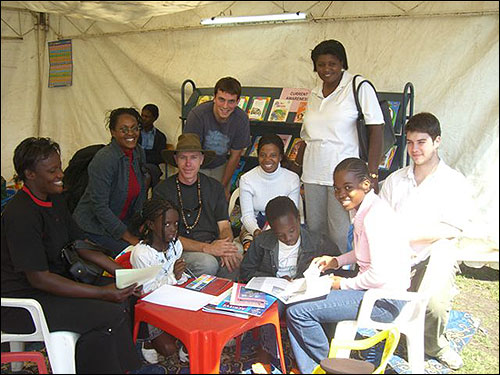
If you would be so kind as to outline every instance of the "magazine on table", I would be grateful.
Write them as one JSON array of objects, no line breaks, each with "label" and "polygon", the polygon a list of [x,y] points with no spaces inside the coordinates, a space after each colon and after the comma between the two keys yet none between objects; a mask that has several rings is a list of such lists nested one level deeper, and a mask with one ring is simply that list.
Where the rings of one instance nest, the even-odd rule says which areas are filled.
[{"label": "magazine on table", "polygon": [[235,283],[232,290],[230,301],[231,305],[258,307],[263,308],[266,304],[266,293],[245,288],[243,284]]},{"label": "magazine on table", "polygon": [[243,306],[231,305],[230,300],[231,296],[229,295],[220,302],[215,308],[219,310],[241,313],[254,316],[260,316],[277,300],[273,296],[266,294],[266,303],[263,308],[247,306]]},{"label": "magazine on table", "polygon": [[316,265],[311,265],[304,273],[305,277],[289,281],[283,278],[273,277],[255,277],[251,279],[245,287],[251,289],[261,291],[271,295],[275,297],[285,304],[289,304],[320,297],[327,295],[331,289],[332,282],[330,277],[326,275],[320,277],[320,272]]}]

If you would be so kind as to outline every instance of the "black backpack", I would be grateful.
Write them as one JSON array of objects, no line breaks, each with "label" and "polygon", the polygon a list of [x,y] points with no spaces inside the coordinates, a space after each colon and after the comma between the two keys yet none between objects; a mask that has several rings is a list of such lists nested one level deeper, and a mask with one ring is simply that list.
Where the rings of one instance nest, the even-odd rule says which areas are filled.
[{"label": "black backpack", "polygon": [[[374,86],[370,81],[365,79],[356,85],[355,80],[361,75],[355,75],[352,81],[354,97],[358,113],[357,123],[357,127],[359,143],[359,157],[366,162],[368,161],[368,136],[366,128],[364,116],[359,101],[359,87],[364,83],[371,85],[378,97],[377,91]],[[384,120],[383,139],[382,156],[386,154],[392,146],[396,143],[396,139],[394,130],[388,101],[379,99],[379,104],[383,114]]]},{"label": "black backpack", "polygon": [[105,146],[104,144],[98,144],[85,147],[79,150],[74,154],[65,170],[63,179],[64,189],[63,195],[65,198],[68,209],[72,214],[76,207],[88,184],[88,174],[87,167],[95,155],[101,148]]}]

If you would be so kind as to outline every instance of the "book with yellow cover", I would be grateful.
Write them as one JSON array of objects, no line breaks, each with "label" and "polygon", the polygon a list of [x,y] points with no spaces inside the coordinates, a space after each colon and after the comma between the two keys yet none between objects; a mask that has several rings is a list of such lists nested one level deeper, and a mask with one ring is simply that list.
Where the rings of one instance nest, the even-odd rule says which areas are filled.
[{"label": "book with yellow cover", "polygon": [[246,111],[250,97],[248,96],[240,96],[239,102],[238,103],[238,107],[244,111]]},{"label": "book with yellow cover", "polygon": [[271,97],[253,97],[251,107],[248,112],[249,120],[263,121],[265,117],[269,104]]},{"label": "book with yellow cover", "polygon": [[275,99],[269,115],[268,121],[279,122],[285,122],[289,113],[292,102],[292,100],[282,99]]},{"label": "book with yellow cover", "polygon": [[213,96],[211,95],[201,95],[200,97],[199,95],[196,105],[199,105],[205,102],[209,101],[213,99]]}]

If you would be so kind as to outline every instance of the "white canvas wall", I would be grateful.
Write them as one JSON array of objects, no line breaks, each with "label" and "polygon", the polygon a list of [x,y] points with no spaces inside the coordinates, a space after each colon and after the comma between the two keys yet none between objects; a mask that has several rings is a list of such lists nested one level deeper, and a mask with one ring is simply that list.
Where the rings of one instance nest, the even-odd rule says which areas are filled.
[{"label": "white canvas wall", "polygon": [[[156,103],[161,110],[157,126],[166,133],[170,143],[175,143],[180,131],[180,86],[185,79],[193,79],[199,87],[212,87],[222,76],[234,76],[245,86],[314,87],[319,81],[312,69],[310,51],[320,41],[331,38],[339,40],[346,46],[350,71],[370,78],[380,91],[401,91],[407,81],[415,86],[415,112],[430,111],[440,119],[443,131],[441,155],[448,164],[464,173],[473,185],[482,220],[490,235],[498,240],[498,163],[498,102],[499,98],[498,49],[498,13],[493,15],[390,18],[313,22],[303,23],[162,31],[73,39],[74,80],[70,88],[47,88],[48,67],[47,46],[43,42],[41,78],[39,86],[37,55],[37,36],[34,31],[26,35],[22,41],[2,41],[2,175],[8,179],[13,175],[12,156],[14,147],[25,137],[35,135],[50,136],[61,144],[64,166],[76,150],[89,144],[109,142],[110,136],[104,125],[106,111],[123,106],[134,106],[140,109],[145,103]],[[56,36],[51,29],[47,34],[47,41],[56,40]],[[122,25],[102,25],[106,27],[120,29]],[[51,16],[51,24],[57,23],[57,16]]]}]

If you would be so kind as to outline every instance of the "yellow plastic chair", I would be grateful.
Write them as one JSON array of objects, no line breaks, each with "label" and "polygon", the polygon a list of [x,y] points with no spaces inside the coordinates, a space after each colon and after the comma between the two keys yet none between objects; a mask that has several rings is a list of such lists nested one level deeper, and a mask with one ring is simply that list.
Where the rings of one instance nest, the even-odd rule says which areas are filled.
[{"label": "yellow plastic chair", "polygon": [[[395,327],[393,327],[379,332],[373,336],[365,339],[357,340],[344,340],[333,338],[331,342],[328,358],[337,358],[338,351],[342,349],[359,350],[364,350],[374,346],[383,340],[386,340],[381,360],[378,367],[373,366],[374,370],[370,373],[379,374],[383,374],[387,365],[395,350],[399,342],[400,336],[400,331]],[[325,370],[319,365],[313,370],[313,374],[326,374]],[[347,364],[349,360],[340,359],[347,362],[339,363],[343,366]],[[339,373],[350,373],[340,368],[339,368]]]}]

